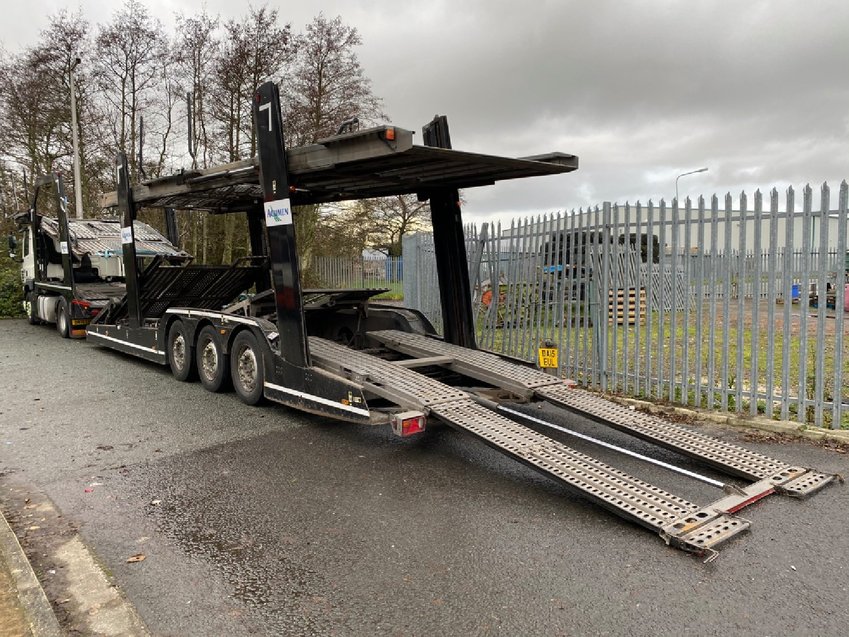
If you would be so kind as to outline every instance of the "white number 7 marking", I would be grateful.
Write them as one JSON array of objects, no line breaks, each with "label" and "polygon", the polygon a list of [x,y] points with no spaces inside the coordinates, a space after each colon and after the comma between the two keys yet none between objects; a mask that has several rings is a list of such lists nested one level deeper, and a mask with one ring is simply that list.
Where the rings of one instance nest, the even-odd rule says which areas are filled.
[{"label": "white number 7 marking", "polygon": [[268,110],[268,129],[270,132],[273,130],[272,123],[272,114],[270,109],[271,105],[271,101],[261,105],[258,108],[259,111]]}]

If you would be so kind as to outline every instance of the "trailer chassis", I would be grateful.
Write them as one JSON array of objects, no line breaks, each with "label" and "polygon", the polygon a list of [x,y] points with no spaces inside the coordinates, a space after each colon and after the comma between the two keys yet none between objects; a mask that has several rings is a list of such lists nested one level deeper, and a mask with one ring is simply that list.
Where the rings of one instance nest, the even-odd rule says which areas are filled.
[{"label": "trailer chassis", "polygon": [[[446,118],[437,118],[424,128],[425,147],[412,146],[411,133],[388,127],[343,135],[304,149],[284,149],[279,98],[276,86],[268,82],[257,90],[252,107],[259,152],[256,159],[131,186],[125,156],[116,158],[117,191],[105,200],[119,207],[123,220],[127,295],[122,301],[105,309],[87,328],[93,342],[169,366],[177,380],[188,380],[196,373],[207,390],[220,391],[232,383],[240,399],[251,405],[263,398],[313,413],[359,424],[391,424],[400,435],[422,431],[425,417],[444,422],[557,481],[616,514],[654,531],[670,545],[713,558],[718,545],[748,529],[751,522],[735,515],[742,508],[775,492],[803,498],[834,482],[835,476],[787,464],[643,414],[637,416],[541,371],[476,347],[458,188],[488,184],[500,179],[567,172],[577,169],[576,157],[559,153],[518,160],[452,151]],[[292,205],[415,192],[431,204],[445,334],[440,338],[420,312],[370,304],[371,291],[302,290]],[[594,419],[750,482],[744,486],[712,480],[724,490],[722,498],[703,507],[627,474],[516,421],[530,420],[510,406],[538,400]],[[139,207],[184,208],[247,213],[253,259],[227,267],[151,265],[142,275],[137,271],[132,222]],[[253,286],[254,298],[234,303],[237,293]],[[536,425],[551,425],[536,417]]]}]

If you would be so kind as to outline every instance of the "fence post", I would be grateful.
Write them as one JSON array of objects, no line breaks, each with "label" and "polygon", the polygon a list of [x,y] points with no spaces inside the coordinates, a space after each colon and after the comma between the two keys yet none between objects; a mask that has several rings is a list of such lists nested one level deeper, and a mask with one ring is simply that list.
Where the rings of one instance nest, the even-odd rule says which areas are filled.
[{"label": "fence post", "polygon": [[402,287],[406,306],[421,310],[421,300],[419,292],[419,277],[421,273],[419,253],[420,233],[408,235],[402,236],[402,256],[404,263],[405,272],[402,280]]},{"label": "fence post", "polygon": [[[762,243],[761,239],[763,214],[763,204],[761,190],[757,189],[754,196],[753,261],[754,270],[752,288],[752,313],[750,347],[752,353],[750,365],[750,415],[757,415],[758,411],[759,385],[760,378],[758,357],[761,350],[760,335],[760,311],[762,267]],[[767,350],[769,356],[770,346]]]},{"label": "fence post", "polygon": [[[847,250],[847,205],[849,198],[849,186],[845,180],[840,185],[838,204],[838,241],[837,245],[838,257],[837,271],[843,275],[837,277],[838,283],[836,293],[835,320],[837,325],[844,325],[849,318],[849,261],[849,254]],[[844,375],[849,375],[845,367],[843,356],[844,342],[844,330],[836,329],[835,342],[834,376],[832,418],[831,428],[836,429],[841,429],[845,404],[844,401],[849,401],[849,397],[845,397],[843,393],[843,385]]]},{"label": "fence post", "polygon": [[[823,424],[823,416],[825,396],[824,392],[826,381],[824,356],[825,342],[825,320],[828,307],[827,279],[828,271],[827,246],[829,225],[830,191],[829,186],[825,183],[821,185],[819,241],[817,263],[818,267],[817,278],[817,294],[818,298],[815,359],[814,375],[815,379],[814,397],[815,401],[814,424],[820,428]],[[838,296],[835,289],[835,316]]]},{"label": "fence post", "polygon": [[799,359],[798,371],[799,375],[797,411],[797,418],[806,423],[808,402],[807,396],[808,382],[808,318],[810,311],[810,290],[812,247],[813,236],[812,227],[813,214],[812,209],[812,189],[807,183],[803,191],[802,266],[802,281],[800,314]]},{"label": "fence post", "polygon": [[794,189],[791,187],[786,190],[785,206],[786,212],[784,258],[784,288],[782,294],[784,299],[782,353],[782,393],[781,420],[789,420],[790,402],[790,369],[791,311],[793,282],[795,275],[793,252],[795,197]]},{"label": "fence post", "polygon": [[602,391],[608,391],[608,366],[609,306],[609,299],[611,283],[611,274],[610,270],[612,255],[610,236],[611,210],[611,202],[604,202],[602,214],[603,229],[602,234],[602,246],[599,250],[598,232],[596,228],[596,251],[601,261],[603,285],[597,296],[598,308],[597,314],[600,332],[599,345],[599,352],[600,360],[599,371]]},{"label": "fence post", "polygon": [[[768,312],[767,359],[766,381],[765,386],[766,390],[765,417],[772,418],[774,413],[775,379],[775,356],[777,335],[775,306],[778,292],[777,287],[781,282],[777,276],[778,240],[778,192],[774,187],[769,193],[769,242],[767,266],[769,285],[767,301]],[[786,277],[786,272],[782,272],[782,277]]]}]

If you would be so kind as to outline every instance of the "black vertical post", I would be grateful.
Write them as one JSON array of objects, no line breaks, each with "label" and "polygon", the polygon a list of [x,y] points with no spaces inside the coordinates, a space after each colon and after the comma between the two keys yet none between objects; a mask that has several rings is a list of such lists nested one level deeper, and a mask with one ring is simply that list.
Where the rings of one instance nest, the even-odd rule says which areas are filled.
[{"label": "black vertical post", "polygon": [[67,213],[67,201],[64,188],[64,183],[61,174],[57,173],[53,176],[57,205],[57,219],[59,228],[60,251],[62,262],[64,283],[70,287],[72,294],[74,289],[73,270],[71,250],[69,225]]},{"label": "black vertical post", "polygon": [[[442,309],[444,338],[447,342],[475,350],[476,344],[467,258],[458,189],[454,188],[428,190],[432,219],[435,253]],[[434,147],[451,148],[450,136],[446,116],[439,116],[423,128],[423,137],[425,145]]]},{"label": "black vertical post", "polygon": [[[253,257],[268,256],[268,251],[265,241],[263,220],[264,218],[264,211],[263,207],[257,207],[246,212],[249,234],[251,253]],[[258,274],[255,284],[257,293],[271,289],[271,284],[268,270],[262,269]]]},{"label": "black vertical post", "polygon": [[298,256],[296,248],[294,221],[289,196],[289,185],[280,110],[279,92],[275,83],[267,82],[258,88],[254,98],[253,115],[259,157],[260,177],[264,195],[264,221],[266,228],[271,276],[275,297],[281,356],[288,362],[299,367],[309,367],[309,356],[303,312]]},{"label": "black vertical post", "polygon": [[164,209],[166,236],[169,242],[174,246],[179,247],[179,237],[175,209],[170,207]]},{"label": "black vertical post", "polygon": [[122,152],[116,158],[116,169],[118,206],[122,219],[121,235],[128,315],[128,323],[130,327],[140,327],[141,322],[138,275],[133,223],[135,216],[135,212],[126,155]]},{"label": "black vertical post", "polygon": [[35,190],[29,210],[30,235],[32,243],[34,264],[35,264],[34,281],[40,281],[46,278],[46,266],[45,264],[46,256],[43,252],[43,243],[39,238],[39,232],[41,220],[41,216],[37,214],[37,202],[40,189],[40,185],[36,181]]}]

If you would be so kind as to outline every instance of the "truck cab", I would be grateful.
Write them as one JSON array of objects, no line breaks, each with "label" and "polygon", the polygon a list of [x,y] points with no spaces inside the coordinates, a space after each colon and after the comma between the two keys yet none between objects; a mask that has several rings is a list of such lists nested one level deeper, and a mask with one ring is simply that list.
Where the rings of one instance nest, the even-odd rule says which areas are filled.
[{"label": "truck cab", "polygon": [[[120,224],[117,219],[68,219],[65,204],[64,186],[61,175],[55,174],[39,178],[29,210],[15,216],[20,229],[21,277],[26,315],[32,324],[53,323],[62,337],[84,338],[86,327],[110,300],[125,294],[124,268]],[[157,258],[180,261],[190,259],[188,254],[178,249],[149,225],[136,221],[137,231],[141,245],[137,251],[139,260]],[[55,217],[43,212],[51,198],[55,203]]]}]

